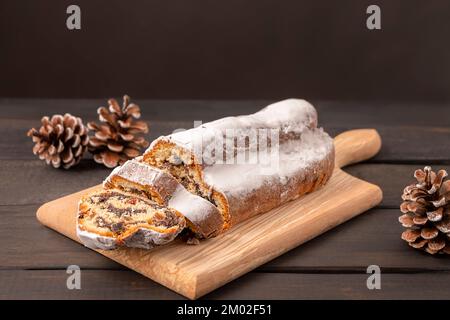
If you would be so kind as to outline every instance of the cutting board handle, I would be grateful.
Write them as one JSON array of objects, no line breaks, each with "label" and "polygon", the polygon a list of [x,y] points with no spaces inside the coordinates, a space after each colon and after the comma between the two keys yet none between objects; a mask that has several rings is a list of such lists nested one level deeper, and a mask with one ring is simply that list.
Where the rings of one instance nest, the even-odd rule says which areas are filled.
[{"label": "cutting board handle", "polygon": [[366,160],[376,155],[379,151],[381,147],[381,137],[375,129],[357,129],[344,132],[335,137],[334,141],[336,152],[335,166],[339,168]]}]

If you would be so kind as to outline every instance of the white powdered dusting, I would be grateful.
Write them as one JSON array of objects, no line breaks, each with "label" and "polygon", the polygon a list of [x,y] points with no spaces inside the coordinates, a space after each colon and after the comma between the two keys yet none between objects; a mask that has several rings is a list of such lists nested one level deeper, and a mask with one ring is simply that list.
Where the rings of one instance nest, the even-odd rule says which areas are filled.
[{"label": "white powdered dusting", "polygon": [[302,132],[305,126],[312,127],[317,127],[317,113],[314,107],[307,101],[300,99],[287,99],[282,101],[274,103],[266,107],[257,113],[253,114],[252,118],[263,124],[264,127],[273,128],[281,128],[286,132]]},{"label": "white powdered dusting", "polygon": [[202,149],[208,145],[219,135],[225,134],[227,130],[243,130],[263,128],[268,129],[279,129],[283,132],[301,133],[306,128],[317,127],[317,114],[315,108],[307,101],[300,99],[289,99],[274,103],[253,114],[240,116],[222,118],[185,131],[181,131],[168,136],[161,137],[152,142],[146,152],[152,149],[159,139],[166,139],[178,144],[183,147],[195,152],[198,145]]},{"label": "white powdered dusting", "polygon": [[107,237],[103,236],[93,233],[82,230],[77,226],[77,235],[81,242],[87,247],[91,249],[112,250],[117,248],[116,241],[116,239],[111,237]]},{"label": "white powdered dusting", "polygon": [[136,183],[142,185],[148,185],[152,186],[161,176],[165,175],[165,173],[159,169],[154,167],[151,167],[141,162],[134,160],[129,160],[124,164],[114,169],[111,173],[105,180],[103,183],[104,188],[109,182],[110,184],[112,177],[119,176]]},{"label": "white powdered dusting", "polygon": [[[204,229],[212,227],[215,228],[220,228],[223,222],[221,215],[216,206],[207,200],[189,192],[181,185],[179,185],[168,202],[167,206],[180,212],[195,225],[204,233],[210,233],[216,229],[210,230]],[[208,222],[209,227],[204,225],[205,222]]]},{"label": "white powdered dusting", "polygon": [[111,172],[105,179],[103,182],[103,188],[106,188],[108,183],[111,183],[111,179],[115,176],[117,176],[122,169],[122,166],[117,166],[119,167],[114,168]]},{"label": "white powdered dusting", "polygon": [[212,214],[218,217],[221,216],[217,208],[211,203],[205,199],[199,196],[193,194],[188,191],[181,185],[179,185],[173,194],[171,198],[168,203],[168,207],[175,209],[181,213],[193,223],[198,223],[204,221],[208,216]]},{"label": "white powdered dusting", "polygon": [[123,239],[125,246],[129,247],[145,249],[150,249],[156,246],[163,245],[170,242],[181,232],[183,228],[179,228],[177,232],[171,233],[164,233],[156,231],[151,229],[144,228],[140,228],[128,237]]},{"label": "white powdered dusting", "polygon": [[[181,232],[183,228],[179,228],[177,232],[169,233],[163,233],[150,229],[140,228],[127,238],[123,239],[124,243],[127,247],[150,249],[157,245],[163,245],[171,241]],[[118,248],[117,239],[100,235],[95,233],[82,230],[77,225],[77,235],[81,242],[87,247],[91,249],[112,250]]]},{"label": "white powdered dusting", "polygon": [[[227,194],[241,194],[246,193],[258,188],[262,185],[268,183],[286,184],[290,177],[296,174],[301,170],[324,158],[330,151],[333,147],[333,140],[321,129],[305,130],[299,139],[287,140],[279,146],[278,160],[266,159],[260,159],[258,163],[254,164],[218,164],[206,167],[203,172],[205,182],[214,188]],[[249,157],[256,157],[257,152],[253,152]],[[262,153],[263,156],[270,157],[270,154]],[[270,165],[263,165],[260,163],[266,163]]]}]

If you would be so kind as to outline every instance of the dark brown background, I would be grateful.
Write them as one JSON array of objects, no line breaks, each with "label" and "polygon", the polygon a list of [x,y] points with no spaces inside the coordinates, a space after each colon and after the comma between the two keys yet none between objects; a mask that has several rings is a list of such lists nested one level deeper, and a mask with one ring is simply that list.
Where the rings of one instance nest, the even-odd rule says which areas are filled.
[{"label": "dark brown background", "polygon": [[[119,96],[125,92],[136,98],[262,99],[275,99],[293,96],[311,99],[368,100],[448,101],[450,97],[450,1],[441,0],[415,1],[411,0],[369,1],[356,0],[322,1],[229,0],[225,1],[197,0],[166,0],[102,1],[86,0],[68,1],[56,0],[24,1],[0,0],[0,52],[1,74],[0,97],[104,98],[111,96]],[[378,4],[382,10],[382,31],[370,31],[365,28],[366,9],[369,4]],[[82,31],[69,31],[66,27],[66,9],[69,4],[79,4],[82,11]]]},{"label": "dark brown background", "polygon": [[[30,152],[34,143],[24,134],[32,127],[38,127],[41,116],[69,112],[89,122],[97,117],[95,110],[109,97],[129,93],[143,109],[143,118],[150,126],[149,140],[177,129],[191,127],[194,120],[207,121],[230,115],[251,113],[272,101],[291,96],[304,97],[313,101],[320,115],[320,122],[332,136],[349,129],[376,128],[384,141],[380,153],[369,161],[346,168],[350,174],[380,186],[385,196],[379,206],[264,265],[207,296],[214,299],[450,299],[450,257],[432,257],[412,249],[400,238],[403,228],[398,222],[402,189],[413,181],[413,170],[426,165],[450,170],[450,0],[333,1],[203,0],[126,1],[0,0],[0,244],[0,299],[176,299],[180,296],[40,225],[35,218],[36,209],[46,202],[99,183],[110,171],[86,157],[79,166],[70,170],[57,170],[47,166]],[[77,3],[82,7],[82,31],[68,31],[65,25],[67,5]],[[379,4],[382,9],[382,31],[368,31],[365,26],[367,4]],[[66,290],[67,265],[78,264],[83,271],[82,290]],[[382,269],[382,290],[366,290],[367,265],[378,264]]]}]

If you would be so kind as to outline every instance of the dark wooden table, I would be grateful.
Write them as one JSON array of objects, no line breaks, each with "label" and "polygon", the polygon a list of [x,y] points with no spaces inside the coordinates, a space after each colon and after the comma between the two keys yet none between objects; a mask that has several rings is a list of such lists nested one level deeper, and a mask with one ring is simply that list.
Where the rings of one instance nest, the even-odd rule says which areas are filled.
[{"label": "dark wooden table", "polygon": [[[206,296],[210,299],[371,299],[437,299],[450,298],[450,258],[441,256],[435,257],[411,249],[399,238],[403,228],[398,223],[400,197],[403,187],[413,181],[412,173],[417,168],[430,164],[436,169],[441,168],[450,169],[450,106],[421,104],[333,102],[316,101],[321,123],[332,136],[351,128],[377,128],[383,139],[382,151],[368,162],[345,168],[348,172],[363,179],[380,185],[384,193],[384,200],[379,206],[266,264]],[[25,134],[29,128],[39,126],[40,116],[66,112],[80,116],[86,121],[96,119],[96,107],[104,102],[97,100],[32,100],[0,99],[2,115],[0,124],[0,299],[30,298],[38,299],[182,299],[183,297],[40,225],[35,218],[35,211],[42,203],[99,183],[110,171],[87,158],[77,167],[69,171],[53,169],[36,158],[31,152],[32,142]],[[251,113],[270,101],[146,101],[139,101],[151,129],[149,140],[178,128],[191,128],[194,120],[208,121],[224,116]],[[66,286],[68,265],[79,265],[82,271],[82,290],[68,290]],[[373,264],[381,266],[381,290],[368,290],[366,268]]]}]

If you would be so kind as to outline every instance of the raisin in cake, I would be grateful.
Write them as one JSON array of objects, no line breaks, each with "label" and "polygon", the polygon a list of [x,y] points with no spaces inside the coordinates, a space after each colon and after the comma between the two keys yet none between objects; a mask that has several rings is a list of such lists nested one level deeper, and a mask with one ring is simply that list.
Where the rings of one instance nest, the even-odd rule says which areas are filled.
[{"label": "raisin in cake", "polygon": [[77,222],[77,234],[81,241],[90,248],[108,250],[123,246],[142,248],[147,249],[170,242],[185,228],[185,218],[175,210],[167,208],[156,203],[136,196],[132,194],[120,192],[116,190],[99,190],[84,196],[80,201]]}]

